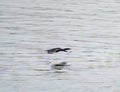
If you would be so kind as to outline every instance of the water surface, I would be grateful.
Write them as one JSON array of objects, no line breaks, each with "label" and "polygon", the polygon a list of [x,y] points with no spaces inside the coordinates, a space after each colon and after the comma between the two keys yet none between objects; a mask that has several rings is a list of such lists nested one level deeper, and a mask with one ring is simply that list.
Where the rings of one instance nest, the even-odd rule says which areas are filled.
[{"label": "water surface", "polygon": [[[120,92],[120,71],[119,73],[120,67],[120,29],[120,2],[117,0],[56,0],[2,0],[0,3],[0,92],[22,92],[20,91],[28,92],[82,92]],[[68,47],[73,50],[69,53],[65,53],[63,52],[50,55],[46,53],[45,49],[46,50],[55,47]],[[70,66],[66,68],[59,71],[51,68],[51,63],[62,62],[64,61],[67,62]]]}]

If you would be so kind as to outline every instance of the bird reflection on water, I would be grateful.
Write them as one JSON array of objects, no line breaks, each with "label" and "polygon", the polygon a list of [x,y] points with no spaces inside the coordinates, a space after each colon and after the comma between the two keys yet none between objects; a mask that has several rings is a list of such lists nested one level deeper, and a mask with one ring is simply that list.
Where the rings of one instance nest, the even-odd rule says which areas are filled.
[{"label": "bird reflection on water", "polygon": [[70,66],[65,62],[61,62],[57,64],[53,64],[52,67],[51,65],[52,69],[61,70],[67,67],[68,66]]}]

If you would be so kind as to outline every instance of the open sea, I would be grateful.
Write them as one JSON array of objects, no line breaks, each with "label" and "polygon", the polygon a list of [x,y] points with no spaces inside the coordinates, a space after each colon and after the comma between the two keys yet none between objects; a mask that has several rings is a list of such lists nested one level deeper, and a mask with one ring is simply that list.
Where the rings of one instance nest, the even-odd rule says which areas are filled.
[{"label": "open sea", "polygon": [[[120,92],[120,0],[0,0],[0,92]],[[53,54],[47,54],[46,50],[57,47],[66,48],[71,48],[71,51],[67,52],[60,52]],[[68,66],[60,70],[55,69],[51,67],[54,63],[58,63],[60,62],[67,62]]]}]

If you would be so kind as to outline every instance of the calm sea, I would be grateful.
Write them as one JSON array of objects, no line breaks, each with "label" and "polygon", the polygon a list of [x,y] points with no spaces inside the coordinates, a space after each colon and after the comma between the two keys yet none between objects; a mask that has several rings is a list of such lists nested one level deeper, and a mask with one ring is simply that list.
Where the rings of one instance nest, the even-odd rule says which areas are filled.
[{"label": "calm sea", "polygon": [[[120,30],[120,0],[1,0],[0,3],[0,92],[120,92]],[[66,48],[71,48],[71,51],[67,53],[63,52],[58,53],[54,54],[47,54],[45,50],[50,49],[56,47]],[[69,66],[61,70],[56,70],[51,67],[53,63],[57,63],[59,62],[68,62]]]}]

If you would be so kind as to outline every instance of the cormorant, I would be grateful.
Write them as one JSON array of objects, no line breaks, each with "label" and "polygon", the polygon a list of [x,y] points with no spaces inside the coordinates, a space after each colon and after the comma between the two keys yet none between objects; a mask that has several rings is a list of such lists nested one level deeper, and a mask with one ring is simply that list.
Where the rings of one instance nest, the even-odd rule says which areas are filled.
[{"label": "cormorant", "polygon": [[67,51],[72,49],[68,48],[62,48],[64,49],[60,48],[55,48],[47,50],[47,53],[50,54],[51,54],[62,51],[64,52],[68,52]]}]

